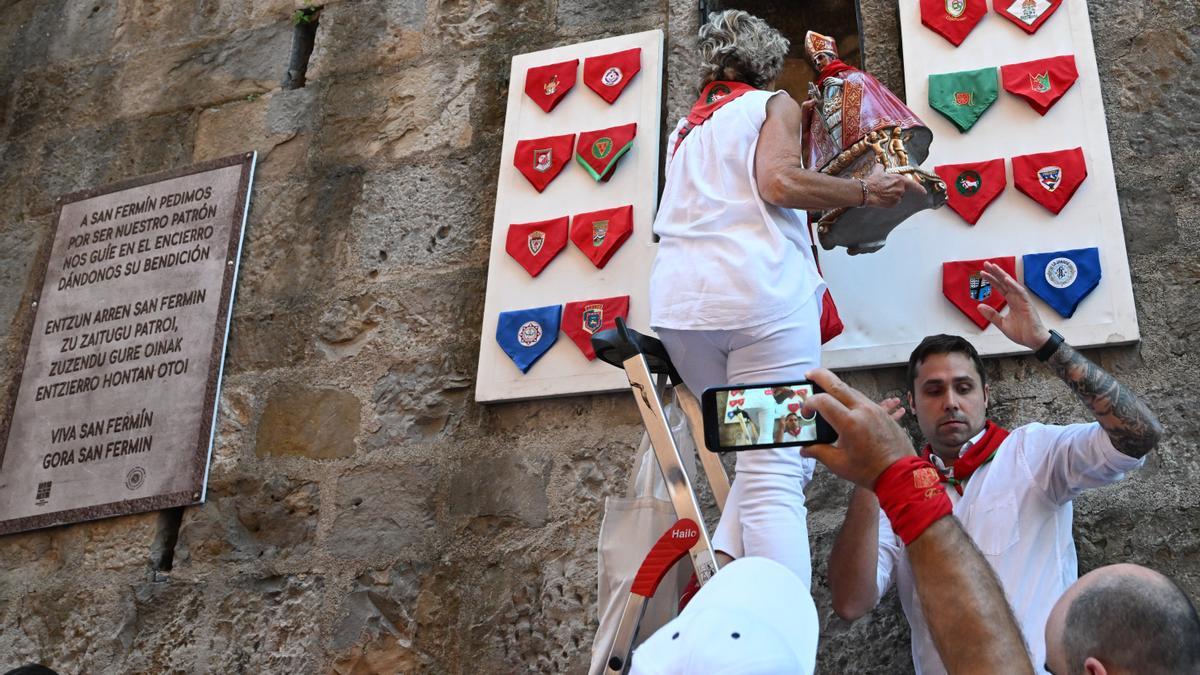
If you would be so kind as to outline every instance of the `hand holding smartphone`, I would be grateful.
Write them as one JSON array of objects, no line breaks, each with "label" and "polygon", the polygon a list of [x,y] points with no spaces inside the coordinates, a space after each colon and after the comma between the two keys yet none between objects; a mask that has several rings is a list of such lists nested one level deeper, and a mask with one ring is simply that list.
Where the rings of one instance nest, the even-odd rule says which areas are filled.
[{"label": "hand holding smartphone", "polygon": [[801,380],[769,384],[733,385],[708,389],[702,395],[702,406],[706,443],[712,451],[735,451],[834,443],[838,433],[816,412],[805,412],[803,405],[808,396],[824,391],[813,382]]}]

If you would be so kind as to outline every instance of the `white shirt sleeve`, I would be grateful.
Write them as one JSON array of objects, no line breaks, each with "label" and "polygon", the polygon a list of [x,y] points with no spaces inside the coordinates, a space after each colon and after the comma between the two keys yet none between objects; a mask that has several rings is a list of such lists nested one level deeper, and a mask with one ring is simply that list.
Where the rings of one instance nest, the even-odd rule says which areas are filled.
[{"label": "white shirt sleeve", "polygon": [[901,542],[895,534],[885,513],[880,508],[878,516],[879,521],[876,587],[877,592],[876,605],[880,601],[895,580],[900,555],[903,549]]},{"label": "white shirt sleeve", "polygon": [[1135,459],[1116,450],[1107,434],[1098,422],[1062,426],[1031,424],[1020,428],[1013,432],[1016,437],[1018,451],[1029,469],[1035,483],[1052,502],[1062,505],[1085,490],[1114,483],[1124,478],[1125,473],[1141,466],[1145,458]]}]

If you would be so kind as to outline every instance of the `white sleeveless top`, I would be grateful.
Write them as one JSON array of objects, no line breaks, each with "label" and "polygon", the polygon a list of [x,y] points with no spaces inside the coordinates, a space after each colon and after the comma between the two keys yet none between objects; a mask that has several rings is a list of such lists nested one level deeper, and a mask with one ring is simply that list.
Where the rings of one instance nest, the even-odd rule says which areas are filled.
[{"label": "white sleeveless top", "polygon": [[[769,99],[778,92],[751,91],[718,109],[707,122],[691,130],[668,161],[665,189],[653,228],[660,240],[650,279],[651,327],[688,330],[731,330],[760,325],[790,315],[826,286],[815,268],[805,212],[770,205],[760,198],[754,174],[755,150]],[[668,150],[674,149],[683,119],[668,139]]]}]

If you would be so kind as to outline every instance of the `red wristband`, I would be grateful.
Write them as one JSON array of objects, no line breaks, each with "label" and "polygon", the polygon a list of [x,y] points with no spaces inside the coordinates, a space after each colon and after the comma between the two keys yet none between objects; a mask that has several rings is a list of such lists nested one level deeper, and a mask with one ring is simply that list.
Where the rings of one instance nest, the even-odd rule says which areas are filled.
[{"label": "red wristband", "polygon": [[892,464],[877,478],[874,489],[883,510],[889,519],[895,532],[907,546],[937,520],[952,513],[952,505],[940,483],[940,476],[931,463],[915,456],[908,456]]}]

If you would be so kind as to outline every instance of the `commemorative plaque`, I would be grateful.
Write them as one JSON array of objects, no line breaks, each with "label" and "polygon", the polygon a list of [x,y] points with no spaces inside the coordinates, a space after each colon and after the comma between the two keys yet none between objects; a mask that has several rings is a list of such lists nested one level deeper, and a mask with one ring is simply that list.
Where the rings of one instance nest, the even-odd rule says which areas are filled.
[{"label": "commemorative plaque", "polygon": [[231,309],[256,155],[249,153],[61,197],[53,244],[38,263],[40,280],[30,306],[34,316],[26,336],[23,366],[10,386],[9,407],[0,424],[0,534],[203,502],[215,424],[215,415]]}]

